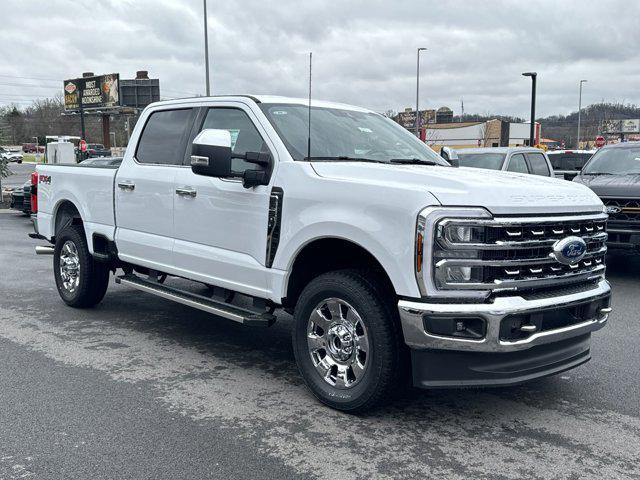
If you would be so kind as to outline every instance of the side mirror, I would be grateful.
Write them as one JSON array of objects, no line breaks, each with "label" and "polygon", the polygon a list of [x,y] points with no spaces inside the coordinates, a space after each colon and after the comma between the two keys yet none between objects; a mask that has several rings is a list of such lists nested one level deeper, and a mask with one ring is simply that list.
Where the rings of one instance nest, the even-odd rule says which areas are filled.
[{"label": "side mirror", "polygon": [[232,173],[231,169],[232,159],[231,136],[229,130],[215,129],[204,129],[195,138],[192,145],[191,166],[193,173],[206,176],[217,177],[229,177]]},{"label": "side mirror", "polygon": [[451,164],[454,167],[459,167],[459,159],[455,150],[451,149],[450,147],[444,146],[442,148],[440,153],[441,157]]}]

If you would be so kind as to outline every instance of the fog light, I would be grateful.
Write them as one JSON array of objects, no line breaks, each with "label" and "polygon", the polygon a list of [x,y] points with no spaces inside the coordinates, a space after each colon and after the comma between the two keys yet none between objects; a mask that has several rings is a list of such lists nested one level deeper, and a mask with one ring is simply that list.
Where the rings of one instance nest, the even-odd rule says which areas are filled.
[{"label": "fog light", "polygon": [[479,317],[455,317],[436,315],[424,315],[423,320],[425,330],[430,333],[441,336],[457,337],[473,339],[481,339],[485,336],[486,324],[484,319]]}]

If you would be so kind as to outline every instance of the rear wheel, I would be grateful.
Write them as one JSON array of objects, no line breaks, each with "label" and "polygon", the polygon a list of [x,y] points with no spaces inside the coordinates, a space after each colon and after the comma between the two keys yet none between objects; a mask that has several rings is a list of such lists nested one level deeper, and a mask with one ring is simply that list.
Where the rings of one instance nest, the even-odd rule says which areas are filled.
[{"label": "rear wheel", "polygon": [[56,237],[56,242],[54,254],[54,272],[57,288],[60,296],[70,307],[83,308],[95,306],[102,300],[107,290],[109,278],[109,269],[107,265],[96,261],[89,252],[84,231],[81,225],[68,225]]},{"label": "rear wheel", "polygon": [[402,343],[392,299],[394,293],[386,291],[376,274],[358,270],[343,270],[324,274],[311,281],[302,293],[297,303],[294,315],[293,347],[297,363],[305,382],[318,399],[329,406],[343,411],[358,412],[368,410],[390,398],[403,377],[401,361]]}]

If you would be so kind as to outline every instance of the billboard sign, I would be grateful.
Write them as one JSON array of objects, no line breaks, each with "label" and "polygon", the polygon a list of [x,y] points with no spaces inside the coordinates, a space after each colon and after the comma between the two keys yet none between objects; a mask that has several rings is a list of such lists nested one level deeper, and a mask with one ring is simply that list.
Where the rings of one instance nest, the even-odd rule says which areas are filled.
[{"label": "billboard sign", "polygon": [[75,111],[80,109],[80,99],[82,99],[82,107],[87,110],[94,109],[103,109],[112,108],[120,106],[119,83],[119,74],[104,75],[74,79],[64,81],[64,105],[65,111]]},{"label": "billboard sign", "polygon": [[607,120],[603,122],[603,129],[604,133],[616,134],[623,133],[640,133],[640,119],[623,119],[621,120]]},{"label": "billboard sign", "polygon": [[[395,118],[397,122],[405,128],[410,129],[415,128],[416,113],[412,110],[406,110],[408,111],[399,112],[396,118]],[[423,110],[419,113],[421,113],[420,125],[425,126],[431,123],[435,123],[436,119],[436,110]]]}]

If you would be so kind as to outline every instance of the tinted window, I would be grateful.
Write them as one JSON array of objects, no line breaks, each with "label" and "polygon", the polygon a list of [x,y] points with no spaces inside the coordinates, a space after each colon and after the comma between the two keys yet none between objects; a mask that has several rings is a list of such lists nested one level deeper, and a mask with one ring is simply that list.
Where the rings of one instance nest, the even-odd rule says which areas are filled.
[{"label": "tinted window", "polygon": [[529,171],[523,154],[514,154],[510,159],[508,167],[508,171],[523,173],[529,173]]},{"label": "tinted window", "polygon": [[570,153],[548,153],[548,156],[553,168],[560,170],[581,170],[592,154],[590,153],[578,153],[572,152]]},{"label": "tinted window", "polygon": [[[238,155],[242,155],[248,152],[261,152],[268,153],[268,148],[252,121],[246,113],[240,109],[228,108],[210,108],[208,112],[203,125],[202,129],[219,129],[228,130],[231,135],[232,153]],[[235,158],[232,161],[232,171],[239,174],[247,170],[251,170],[256,169],[256,165],[248,163],[241,159]]]},{"label": "tinted window", "polygon": [[184,154],[184,133],[192,126],[190,121],[192,109],[182,109],[180,110],[166,110],[153,113],[149,118],[145,126],[136,150],[136,159],[141,163],[176,165],[181,165]]},{"label": "tinted window", "polygon": [[506,155],[501,153],[458,153],[459,161],[459,166],[499,170],[501,170]]},{"label": "tinted window", "polygon": [[531,173],[537,175],[546,176],[550,176],[550,173],[547,162],[543,154],[539,153],[529,153],[528,155],[531,168]]}]

